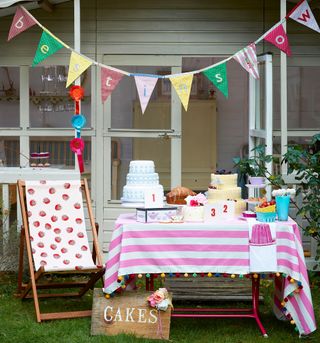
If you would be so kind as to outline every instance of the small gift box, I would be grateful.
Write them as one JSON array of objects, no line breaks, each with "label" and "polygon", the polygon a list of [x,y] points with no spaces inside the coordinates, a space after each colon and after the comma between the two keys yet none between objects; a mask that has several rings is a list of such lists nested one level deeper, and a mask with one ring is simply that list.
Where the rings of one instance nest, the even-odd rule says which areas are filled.
[{"label": "small gift box", "polygon": [[136,220],[139,222],[147,223],[156,222],[170,222],[172,221],[172,217],[177,215],[177,207],[169,206],[165,207],[159,208],[136,208]]}]

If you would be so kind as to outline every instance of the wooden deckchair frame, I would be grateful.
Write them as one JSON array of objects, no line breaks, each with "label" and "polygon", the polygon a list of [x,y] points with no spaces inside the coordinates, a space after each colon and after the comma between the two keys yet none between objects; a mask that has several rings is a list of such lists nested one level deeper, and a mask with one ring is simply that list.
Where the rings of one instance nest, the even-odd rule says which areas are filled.
[{"label": "wooden deckchair frame", "polygon": [[[17,183],[23,223],[21,229],[19,257],[18,285],[17,294],[21,299],[33,298],[35,308],[37,323],[45,320],[75,318],[91,316],[91,310],[84,310],[49,313],[41,313],[40,309],[39,298],[66,297],[80,297],[85,294],[88,290],[93,288],[94,284],[103,276],[105,269],[103,265],[98,242],[98,226],[94,221],[89,190],[87,180],[83,179],[81,182],[81,188],[84,190],[85,198],[87,205],[93,241],[92,257],[97,268],[71,271],[63,271],[45,272],[44,268],[42,267],[35,271],[32,254],[26,203],[25,196],[25,182],[22,180],[18,180]],[[88,275],[88,280],[83,281],[61,282],[46,282],[38,283],[41,277],[48,274],[53,275],[61,275],[65,277],[69,274],[74,274]],[[29,269],[30,279],[28,283],[23,283],[24,251],[25,245],[26,247]],[[46,293],[38,293],[38,289],[61,289],[78,288],[80,290],[74,292]]]}]

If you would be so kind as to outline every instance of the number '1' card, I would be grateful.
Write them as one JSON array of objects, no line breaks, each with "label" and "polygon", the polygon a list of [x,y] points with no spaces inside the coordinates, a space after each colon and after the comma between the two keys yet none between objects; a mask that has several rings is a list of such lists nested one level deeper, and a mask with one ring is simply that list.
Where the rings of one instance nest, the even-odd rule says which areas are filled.
[{"label": "number '1' card", "polygon": [[157,189],[149,188],[150,189],[146,189],[145,192],[144,197],[145,195],[145,200],[144,202],[145,208],[156,208],[163,207],[163,193],[161,190]]},{"label": "number '1' card", "polygon": [[218,220],[232,219],[234,217],[235,211],[235,202],[233,201],[219,201],[212,204],[205,204],[205,210],[204,219],[206,222],[210,222]]}]

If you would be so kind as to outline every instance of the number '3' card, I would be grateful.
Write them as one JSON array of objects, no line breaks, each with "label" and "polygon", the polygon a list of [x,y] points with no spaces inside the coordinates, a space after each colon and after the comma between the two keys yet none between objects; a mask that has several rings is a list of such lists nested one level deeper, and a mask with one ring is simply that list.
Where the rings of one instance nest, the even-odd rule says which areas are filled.
[{"label": "number '3' card", "polygon": [[212,204],[205,204],[204,219],[206,222],[210,222],[218,220],[231,219],[234,217],[235,211],[235,202],[233,201],[219,201]]}]

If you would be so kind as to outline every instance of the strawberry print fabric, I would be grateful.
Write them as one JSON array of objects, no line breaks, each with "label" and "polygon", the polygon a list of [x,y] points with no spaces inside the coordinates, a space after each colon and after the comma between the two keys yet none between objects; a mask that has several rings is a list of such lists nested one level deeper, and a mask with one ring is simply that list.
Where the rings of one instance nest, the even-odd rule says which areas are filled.
[{"label": "strawberry print fabric", "polygon": [[85,224],[82,196],[80,180],[56,181],[43,181],[26,181],[26,198],[28,214],[29,229],[33,258],[36,270],[43,266],[45,271],[66,270],[77,270],[95,268],[90,251]]}]

